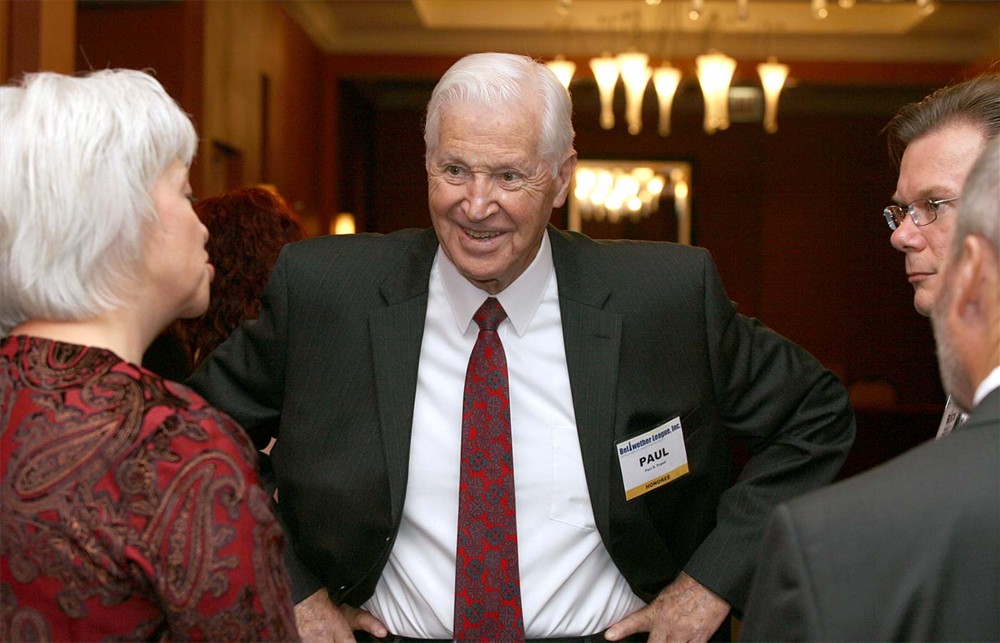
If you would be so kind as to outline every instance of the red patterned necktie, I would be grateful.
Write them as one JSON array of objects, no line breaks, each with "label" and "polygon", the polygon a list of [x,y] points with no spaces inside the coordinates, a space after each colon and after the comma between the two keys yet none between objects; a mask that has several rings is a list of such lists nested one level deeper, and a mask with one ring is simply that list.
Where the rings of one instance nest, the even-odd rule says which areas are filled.
[{"label": "red patterned necktie", "polygon": [[507,641],[525,639],[520,594],[508,380],[506,358],[496,328],[507,316],[496,298],[487,299],[473,317],[481,329],[470,358],[464,391],[457,547],[455,612],[453,636],[455,640]]}]

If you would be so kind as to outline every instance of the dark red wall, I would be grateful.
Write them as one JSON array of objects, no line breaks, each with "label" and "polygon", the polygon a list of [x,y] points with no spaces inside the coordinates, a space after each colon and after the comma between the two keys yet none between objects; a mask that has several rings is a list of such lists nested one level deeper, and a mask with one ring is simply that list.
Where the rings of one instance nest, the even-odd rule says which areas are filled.
[{"label": "dark red wall", "polygon": [[203,6],[196,2],[131,3],[78,2],[76,33],[76,70],[114,68],[152,69],[163,87],[194,117],[196,127],[200,131],[202,63],[204,39]]}]

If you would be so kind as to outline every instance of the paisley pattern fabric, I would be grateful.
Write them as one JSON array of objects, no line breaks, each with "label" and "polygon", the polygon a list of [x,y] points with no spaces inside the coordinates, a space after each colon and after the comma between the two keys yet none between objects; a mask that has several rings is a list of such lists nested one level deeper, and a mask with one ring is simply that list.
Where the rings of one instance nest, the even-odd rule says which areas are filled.
[{"label": "paisley pattern fabric", "polygon": [[23,336],[0,339],[0,508],[0,640],[145,640],[278,641],[297,640],[289,579],[283,563],[284,535],[272,512],[270,499],[257,480],[255,450],[243,430],[193,391],[126,362],[109,351]]},{"label": "paisley pattern fabric", "polygon": [[496,328],[508,316],[497,299],[489,297],[473,316],[480,330],[470,358],[464,390],[456,567],[456,591],[453,636],[457,641],[520,641],[525,637],[520,591],[509,388],[506,356]]}]

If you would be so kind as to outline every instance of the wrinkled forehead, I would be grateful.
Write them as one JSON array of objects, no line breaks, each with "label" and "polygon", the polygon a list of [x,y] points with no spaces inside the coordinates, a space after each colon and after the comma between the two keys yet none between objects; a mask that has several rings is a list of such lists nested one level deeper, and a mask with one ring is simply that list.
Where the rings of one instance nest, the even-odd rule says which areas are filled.
[{"label": "wrinkled forehead", "polygon": [[541,121],[542,105],[540,99],[534,96],[511,96],[500,100],[482,96],[464,95],[456,97],[441,106],[439,114],[441,122],[448,118],[465,118],[492,115],[510,117],[511,121],[517,120],[529,124],[537,129],[540,128]]},{"label": "wrinkled forehead", "polygon": [[542,134],[541,119],[537,111],[526,106],[510,104],[500,107],[481,100],[464,100],[451,104],[441,111],[437,132],[437,145],[491,145],[501,148],[526,150],[533,154],[538,152]]}]

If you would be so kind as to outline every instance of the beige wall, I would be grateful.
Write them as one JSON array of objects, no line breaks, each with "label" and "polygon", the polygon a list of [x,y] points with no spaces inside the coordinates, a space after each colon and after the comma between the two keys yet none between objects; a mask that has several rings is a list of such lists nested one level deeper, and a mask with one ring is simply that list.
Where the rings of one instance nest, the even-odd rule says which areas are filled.
[{"label": "beige wall", "polygon": [[74,55],[76,19],[76,3],[64,0],[44,1],[0,0],[0,83],[5,83],[25,72],[48,71],[71,73],[74,67]]},{"label": "beige wall", "polygon": [[240,185],[272,184],[302,216],[310,229],[317,227],[315,219],[322,217],[318,195],[319,175],[315,159],[319,144],[315,137],[315,115],[319,113],[319,76],[321,57],[298,27],[276,3],[253,0],[238,2],[208,2],[205,6],[204,105],[201,156],[201,179],[205,194],[215,194],[227,190],[238,173]]},{"label": "beige wall", "polygon": [[251,0],[224,2],[185,1],[173,3],[105,3],[80,5],[76,36],[79,48],[76,69],[105,66],[153,69],[166,88],[192,116],[202,142],[192,172],[192,185],[199,196],[211,196],[233,188],[264,183],[274,185],[299,215],[311,235],[325,230],[326,221],[336,212],[324,180],[322,157],[330,154],[320,145],[329,127],[321,117],[323,56],[294,21],[287,17],[280,3]]},{"label": "beige wall", "polygon": [[203,188],[206,194],[216,194],[228,188],[225,168],[222,156],[214,147],[223,144],[242,157],[242,183],[247,184],[261,183],[261,136],[262,118],[261,75],[274,73],[274,36],[269,31],[269,5],[256,1],[241,2],[209,2],[205,8],[204,114],[201,151]]}]

